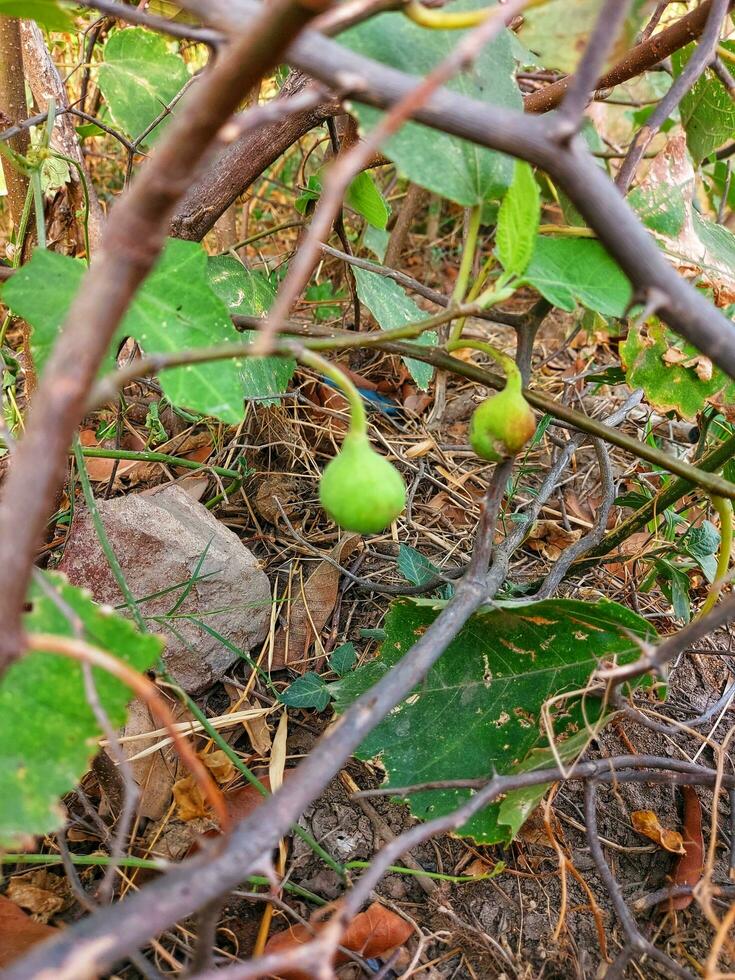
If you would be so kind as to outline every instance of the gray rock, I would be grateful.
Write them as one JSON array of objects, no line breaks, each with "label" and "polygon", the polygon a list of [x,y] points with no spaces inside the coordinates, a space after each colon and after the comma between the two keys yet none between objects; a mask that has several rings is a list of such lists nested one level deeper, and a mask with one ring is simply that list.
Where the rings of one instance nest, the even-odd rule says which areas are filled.
[{"label": "gray rock", "polygon": [[[270,585],[254,556],[227,527],[215,519],[207,509],[174,484],[152,494],[136,494],[97,502],[102,521],[127,582],[152,630],[166,636],[165,664],[176,681],[189,693],[198,693],[219,679],[238,656],[189,617],[197,618],[239,650],[248,651],[265,636],[270,616]],[[98,602],[115,605],[124,601],[99,543],[89,512],[78,507],[60,568],[74,585],[88,588]],[[172,612],[196,572],[198,580],[190,586],[180,606]],[[156,598],[145,598],[173,586],[178,587]]]}]

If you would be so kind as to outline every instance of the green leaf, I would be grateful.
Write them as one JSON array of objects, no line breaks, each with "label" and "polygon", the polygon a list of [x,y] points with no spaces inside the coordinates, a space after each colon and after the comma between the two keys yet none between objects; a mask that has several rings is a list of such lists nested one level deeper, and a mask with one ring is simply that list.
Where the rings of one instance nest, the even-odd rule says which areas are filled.
[{"label": "green leaf", "polygon": [[[696,165],[703,160],[735,135],[735,105],[729,93],[714,73],[708,71],[700,77],[693,87],[685,94],[680,104],[680,114],[687,138],[687,144]],[[672,55],[672,60],[675,76],[680,75],[696,46],[692,44]],[[729,43],[730,50],[735,50],[735,45]]]},{"label": "green leaf", "polygon": [[328,302],[322,303],[318,301],[340,299],[344,297],[344,291],[340,289],[335,290],[334,285],[328,278],[321,282],[309,286],[305,293],[305,299],[318,304],[313,307],[314,317],[319,321],[325,321],[334,319],[340,315],[340,306]]},{"label": "green leaf", "polygon": [[700,526],[692,528],[686,536],[685,541],[686,550],[699,564],[710,584],[715,580],[717,568],[717,556],[720,545],[720,534],[716,527],[709,521],[704,520]]},{"label": "green leaf", "polygon": [[[75,787],[98,750],[97,741],[102,733],[86,697],[81,665],[63,656],[31,651],[9,668],[0,682],[0,846],[9,847],[30,836],[49,833],[62,827],[65,819],[57,800]],[[142,672],[154,664],[164,649],[161,638],[138,633],[130,622],[93,602],[84,591],[73,587],[59,573],[43,573],[45,587],[34,582],[29,593],[30,611],[24,615],[24,629],[29,633],[41,633],[73,638],[77,634],[65,614],[67,609],[82,628],[82,638]],[[104,671],[92,670],[97,695],[114,728],[125,724],[125,705],[134,697],[130,689]]]},{"label": "green leaf", "polygon": [[628,202],[636,212],[643,223],[652,231],[670,238],[675,238],[682,229],[686,218],[686,202],[679,186],[661,183],[651,187],[637,187],[628,194]]},{"label": "green leaf", "polygon": [[[375,273],[354,267],[353,271],[355,276],[359,300],[368,308],[381,328],[387,330],[426,319],[426,314],[410,299],[402,288],[392,280]],[[433,375],[433,367],[410,358],[402,358],[418,387],[427,391]],[[436,331],[427,331],[416,340],[410,342],[432,347],[437,341]]]},{"label": "green leaf", "polygon": [[414,586],[423,586],[435,579],[440,571],[433,563],[414,548],[401,543],[396,564],[406,580]]},{"label": "green leaf", "polygon": [[318,200],[321,194],[322,187],[321,184],[321,176],[318,174],[308,176],[307,186],[298,197],[294,203],[296,210],[302,214],[306,214],[310,204]]},{"label": "green leaf", "polygon": [[333,651],[329,659],[330,669],[340,677],[342,677],[350,672],[354,666],[357,660],[357,652],[353,643],[348,642],[341,645]]},{"label": "green leaf", "polygon": [[[112,117],[117,126],[134,139],[141,136],[179,92],[190,78],[186,64],[178,54],[171,51],[170,46],[164,37],[142,28],[129,28],[112,33],[104,48],[104,61],[99,70],[99,86],[107,103]],[[160,133],[171,118],[167,115],[156,128],[155,135]]]},{"label": "green leaf", "polygon": [[389,210],[371,175],[364,170],[356,176],[349,185],[345,198],[346,204],[365,218],[368,223],[377,229],[385,229],[389,218]]},{"label": "green leaf", "polygon": [[540,221],[540,193],[531,167],[524,161],[516,160],[513,181],[500,206],[496,232],[496,245],[498,256],[507,274],[514,276],[520,276],[525,272],[534,251],[534,247]]},{"label": "green leaf", "polygon": [[[730,403],[735,399],[735,383],[699,353],[693,345],[687,343],[653,317],[647,323],[639,326],[631,325],[626,340],[619,348],[629,386],[643,388],[648,402],[661,412],[675,411],[683,418],[693,420],[706,404],[712,401]],[[699,367],[702,378],[696,372]]]},{"label": "green leaf", "polygon": [[54,31],[67,31],[73,28],[73,21],[67,11],[55,0],[0,0],[0,15],[34,20],[41,26]]},{"label": "green leaf", "polygon": [[313,672],[308,672],[298,678],[283,691],[278,694],[278,700],[285,705],[297,708],[312,708],[323,712],[330,701],[330,690],[326,684],[319,675]]},{"label": "green leaf", "polygon": [[[499,197],[509,185],[512,175],[512,160],[503,154],[481,148],[463,140],[435,131],[416,123],[407,123],[384,144],[383,151],[411,181],[465,206],[472,206],[492,197]],[[382,13],[340,35],[339,41],[357,52],[422,79],[451,53],[466,31],[427,30],[413,23],[402,13]],[[451,90],[491,104],[520,109],[522,101],[514,76],[514,63],[508,31],[504,31],[487,46],[473,63],[472,69],[453,78],[446,86]],[[357,104],[351,107],[364,130],[372,129],[382,114],[373,108]]]},{"label": "green leaf", "polygon": [[[208,259],[208,276],[211,287],[228,308],[230,313],[262,317],[269,311],[275,297],[275,289],[264,274],[246,269],[239,261],[230,256],[218,256]],[[248,399],[257,399],[266,405],[278,404],[281,396],[286,392],[297,366],[295,360],[281,357],[245,358],[240,372],[243,385],[243,398]],[[243,331],[241,335],[245,341],[254,341],[256,331]]]},{"label": "green leaf", "polygon": [[630,301],[632,293],[629,281],[599,242],[583,238],[537,237],[534,254],[523,278],[523,282],[533,286],[553,305],[570,312],[574,311],[578,302],[589,309],[607,316],[622,317]]},{"label": "green leaf", "polygon": [[[211,289],[207,277],[207,257],[200,244],[171,239],[154,269],[137,294],[121,324],[103,364],[103,372],[115,368],[114,352],[125,337],[134,337],[146,353],[180,352],[190,348],[204,347],[242,339],[232,324],[225,305]],[[33,326],[31,345],[36,365],[41,370],[60,330],[84,273],[82,262],[45,250],[36,249],[32,258],[4,287],[3,299],[13,312]],[[243,400],[242,361],[234,359],[172,368],[162,372],[160,378],[163,391],[172,403],[237,424],[244,416]]]},{"label": "green leaf", "polygon": [[[537,56],[539,65],[571,74],[575,71],[581,52],[585,50],[591,32],[602,9],[604,0],[550,0],[550,2],[523,10],[523,23],[518,33],[521,42]],[[609,56],[609,63],[614,62],[632,46],[648,0],[636,0],[622,32]]]},{"label": "green leaf", "polygon": [[[645,620],[616,603],[603,600],[592,604],[573,600],[556,600],[482,611],[472,617],[419,686],[369,736],[357,752],[363,759],[379,759],[387,774],[387,785],[403,785],[428,780],[490,777],[494,771],[507,774],[525,762],[534,748],[544,748],[541,721],[541,707],[553,696],[582,689],[600,661],[615,658],[620,664],[636,658],[639,652],[633,636],[654,640],[655,632]],[[385,623],[386,637],[379,656],[332,686],[336,708],[340,713],[405,655],[436,618],[444,603],[403,600],[393,603]],[[563,705],[557,704],[554,716],[555,740],[560,744],[597,721],[601,708],[597,699],[572,697]],[[467,790],[416,792],[409,800],[413,814],[423,819],[449,813],[470,796]],[[508,842],[514,829],[500,822],[497,804],[474,817],[460,832],[484,844]]]},{"label": "green leaf", "polygon": [[365,229],[363,237],[363,244],[368,250],[372,252],[380,263],[384,262],[385,257],[390,237],[390,233],[386,230],[377,228],[369,224]]}]

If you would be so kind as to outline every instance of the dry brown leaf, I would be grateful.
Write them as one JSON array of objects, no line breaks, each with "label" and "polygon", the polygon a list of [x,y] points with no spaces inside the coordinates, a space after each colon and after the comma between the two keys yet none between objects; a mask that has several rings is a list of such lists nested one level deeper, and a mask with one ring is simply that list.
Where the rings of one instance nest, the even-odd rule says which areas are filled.
[{"label": "dry brown leaf", "polygon": [[[368,959],[384,956],[392,950],[404,944],[413,933],[413,927],[398,915],[376,902],[354,918],[341,938],[340,945]],[[307,925],[298,924],[272,936],[265,947],[264,953],[282,952],[309,942],[314,932],[318,933],[324,924],[318,921],[313,921],[310,929]],[[280,980],[309,980],[311,974],[295,969],[279,972]],[[333,962],[335,967],[348,961],[348,956],[338,951]]]},{"label": "dry brown leaf", "polygon": [[[133,778],[142,791],[137,813],[148,819],[157,820],[163,816],[171,800],[172,787],[181,769],[178,753],[169,745],[161,749],[130,762]],[[143,737],[159,730],[159,723],[153,719],[147,706],[138,699],[130,704],[128,716],[122,735],[125,739],[122,744],[124,755],[130,759],[160,741],[160,737]],[[191,716],[185,707],[177,702],[170,706],[176,722],[191,720]]]},{"label": "dry brown leaf", "polygon": [[[673,878],[674,884],[695,886],[702,876],[704,865],[704,843],[702,831],[702,817],[701,804],[695,788],[691,786],[681,786],[684,799],[684,853],[679,860]],[[693,899],[693,895],[683,895],[669,900],[673,909],[682,910],[689,906]]]},{"label": "dry brown leaf", "polygon": [[[272,742],[266,714],[260,714],[242,723],[249,737],[254,752],[264,758],[268,757]],[[233,710],[247,710],[256,708],[253,702],[243,697],[240,690],[224,680],[224,687],[231,699],[233,706]]]},{"label": "dry brown leaf", "polygon": [[176,815],[179,820],[186,822],[207,817],[210,812],[198,786],[191,775],[187,775],[173,784],[172,791],[176,808]]},{"label": "dry brown leaf", "polygon": [[[274,641],[271,669],[276,670],[288,666],[301,673],[311,670],[318,670],[324,657],[307,660],[310,648],[325,626],[337,600],[341,572],[329,562],[322,561],[303,584],[296,577],[293,582],[291,602],[285,613],[285,621],[276,634]],[[331,551],[329,556],[341,564],[361,545],[362,537],[356,534],[350,534],[339,542]]]},{"label": "dry brown leaf", "polygon": [[0,968],[5,968],[12,962],[27,952],[31,947],[59,931],[51,926],[36,921],[28,915],[16,904],[4,896],[0,896]]},{"label": "dry brown leaf", "polygon": [[658,817],[654,811],[645,810],[631,812],[631,820],[633,828],[637,833],[648,838],[669,852],[683,855],[685,851],[683,839],[680,833],[666,828],[661,825]]},{"label": "dry brown leaf", "polygon": [[[87,457],[85,463],[89,477],[92,482],[107,483],[115,471],[115,485],[117,486],[123,476],[128,479],[134,469],[141,464],[137,461]],[[82,429],[79,434],[80,443],[83,447],[94,448],[112,448],[115,440],[104,440],[101,444],[97,439],[95,431],[91,429]],[[141,438],[136,440],[131,433],[126,433],[121,442],[121,448],[129,450],[139,451],[145,445]]]},{"label": "dry brown leaf", "polygon": [[5,896],[31,914],[36,921],[46,924],[58,913],[70,905],[71,899],[69,886],[66,878],[54,874],[46,869],[39,869],[23,875],[11,877]]},{"label": "dry brown leaf", "polygon": [[473,519],[468,508],[461,508],[454,501],[445,491],[440,491],[425,504],[426,508],[438,514],[442,514],[446,519],[450,523],[455,527],[460,527],[470,523]]},{"label": "dry brown leaf", "polygon": [[581,538],[582,530],[578,529],[567,531],[559,522],[548,520],[541,520],[536,522],[530,531],[526,540],[526,545],[541,554],[549,561],[556,561],[567,547]]},{"label": "dry brown leaf", "polygon": [[202,760],[213,776],[218,784],[222,785],[233,780],[236,771],[232,762],[223,750],[215,750],[202,757]]},{"label": "dry brown leaf", "polygon": [[291,521],[298,508],[299,494],[298,483],[290,474],[276,473],[265,477],[259,485],[253,502],[255,509],[261,517],[269,523],[275,525],[280,525],[283,521],[281,509]]}]

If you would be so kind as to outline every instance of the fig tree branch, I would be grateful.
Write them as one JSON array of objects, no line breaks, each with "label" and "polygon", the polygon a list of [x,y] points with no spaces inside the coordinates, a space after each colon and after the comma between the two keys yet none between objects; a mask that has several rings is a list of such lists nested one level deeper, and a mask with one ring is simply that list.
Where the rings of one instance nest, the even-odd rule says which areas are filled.
[{"label": "fig tree branch", "polygon": [[627,191],[644,154],[664,123],[712,62],[715,56],[724,20],[730,7],[730,0],[712,0],[705,25],[698,43],[679,76],[675,78],[671,86],[643,127],[636,133],[616,179],[616,183],[623,193]]},{"label": "fig tree branch", "polygon": [[513,461],[497,464],[489,485],[472,560],[452,599],[399,663],[361,697],[323,735],[286,784],[220,842],[220,851],[191,859],[115,907],[107,909],[65,931],[54,942],[36,950],[5,972],[4,980],[37,980],[47,969],[56,980],[88,980],[103,971],[179,919],[184,918],[236,886],[253,868],[268,865],[270,849],[289,829],[307,805],[314,799],[380,720],[419,683],[486,598],[485,580],[491,555],[493,532]]},{"label": "fig tree branch", "polygon": [[[597,80],[596,90],[612,88],[652,68],[678,50],[699,38],[705,26],[713,0],[705,0],[692,11],[670,26],[631,49],[616,65]],[[555,108],[560,104],[570,86],[573,76],[567,76],[527,96],[524,101],[525,111],[532,113],[543,113]]]},{"label": "fig tree branch", "polygon": [[72,306],[61,335],[47,363],[43,381],[34,398],[26,424],[25,435],[14,456],[0,502],[0,654],[0,672],[22,651],[21,616],[36,547],[41,538],[51,503],[65,476],[67,446],[83,415],[86,398],[108,346],[138,287],[150,272],[165,242],[171,215],[222,126],[237,109],[245,93],[279,61],[283,48],[323,5],[317,0],[309,8],[291,0],[279,0],[261,11],[251,29],[232,43],[210,70],[204,73],[128,192],[120,197],[108,222],[101,242]]}]

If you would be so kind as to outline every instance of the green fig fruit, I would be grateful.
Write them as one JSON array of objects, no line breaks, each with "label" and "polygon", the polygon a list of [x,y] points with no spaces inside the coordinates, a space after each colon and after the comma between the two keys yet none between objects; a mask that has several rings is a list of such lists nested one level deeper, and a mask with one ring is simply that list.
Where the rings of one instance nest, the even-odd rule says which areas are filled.
[{"label": "green fig fruit", "polygon": [[522,449],[535,433],[536,427],[534,415],[528,403],[515,385],[509,385],[497,394],[488,398],[479,405],[471,418],[469,430],[469,441],[473,450],[479,457],[494,462],[514,456]]},{"label": "green fig fruit", "polygon": [[340,452],[325,468],[320,483],[320,501],[327,514],[343,529],[363,534],[377,533],[384,530],[404,510],[406,499],[406,489],[402,476],[390,462],[374,450],[365,434],[352,432],[346,436]]}]

